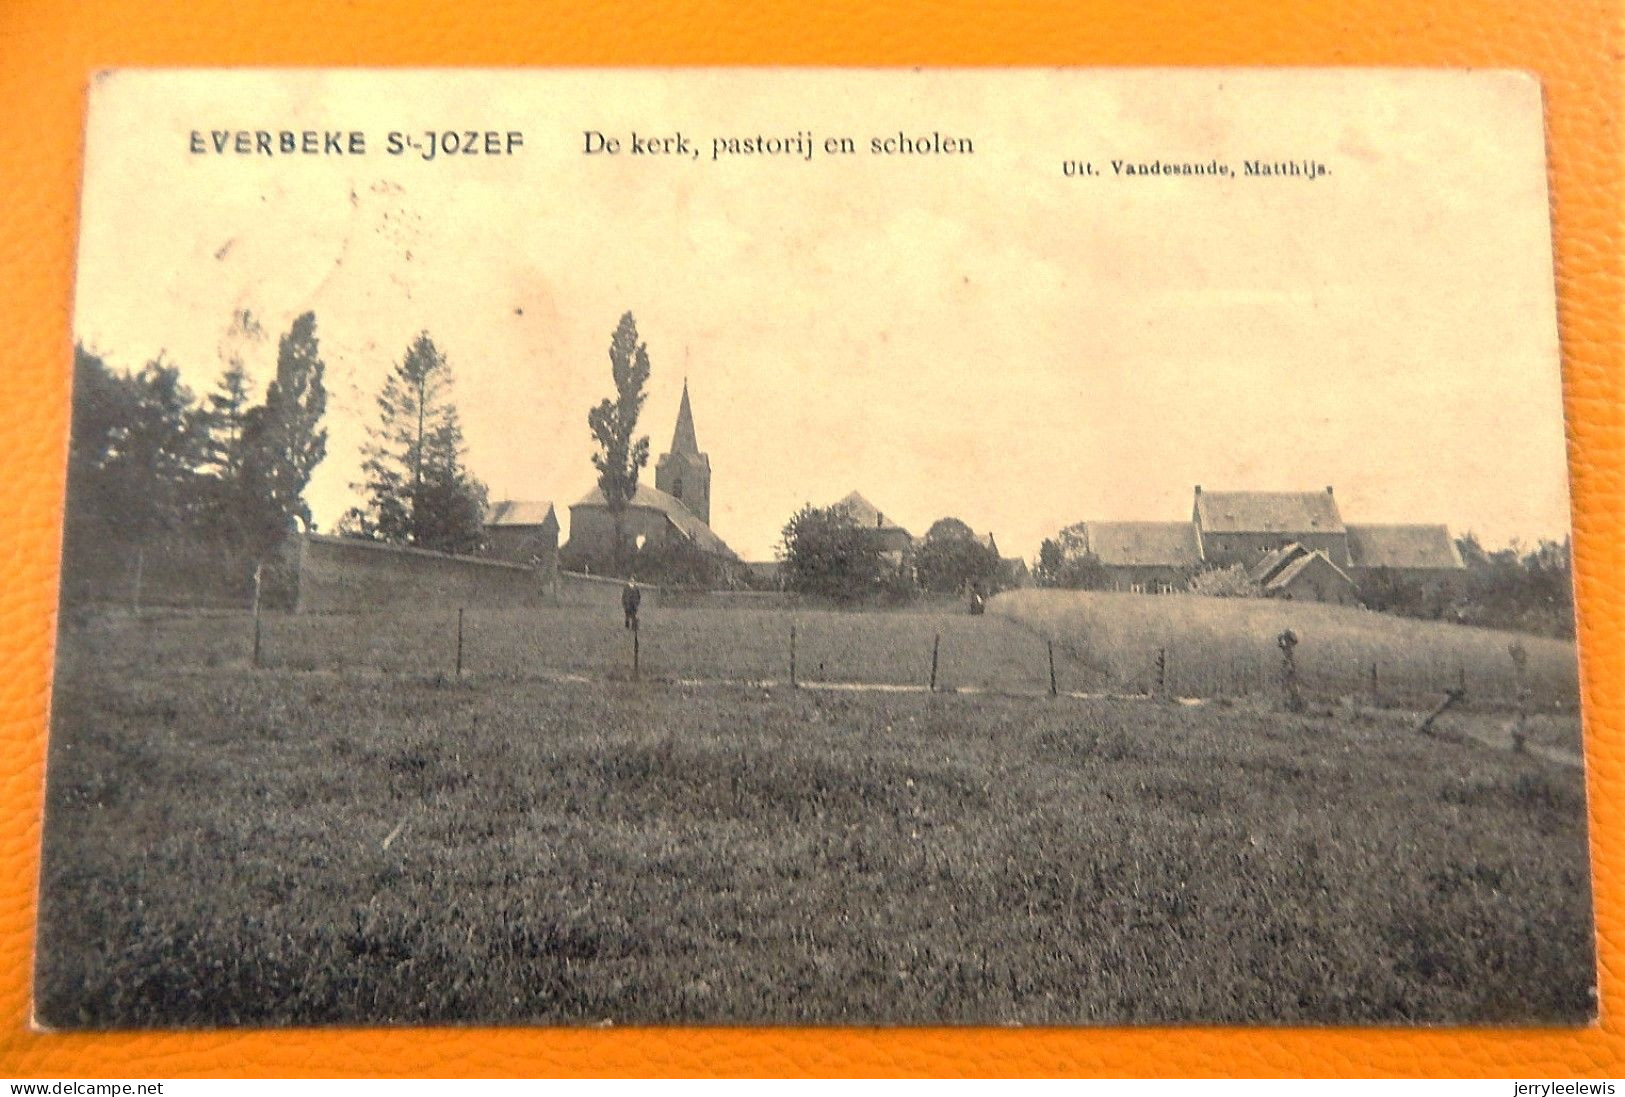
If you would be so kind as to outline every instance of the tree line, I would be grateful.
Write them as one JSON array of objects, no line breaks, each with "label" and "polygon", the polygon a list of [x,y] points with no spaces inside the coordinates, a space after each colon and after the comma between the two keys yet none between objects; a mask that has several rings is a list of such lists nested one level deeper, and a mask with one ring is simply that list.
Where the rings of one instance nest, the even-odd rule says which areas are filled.
[{"label": "tree line", "polygon": [[777,553],[784,589],[848,604],[867,601],[904,603],[923,591],[940,595],[991,594],[1016,582],[993,546],[977,537],[965,521],[951,516],[937,520],[906,555],[887,551],[881,532],[857,521],[848,507],[838,504],[827,507],[804,506],[784,525]]},{"label": "tree line", "polygon": [[[181,381],[180,369],[161,352],[135,371],[120,371],[82,343],[75,348],[64,553],[64,597],[77,602],[140,596],[141,582],[184,600],[238,604],[257,570],[280,565],[279,549],[290,534],[317,528],[305,495],[312,475],[327,455],[325,367],[314,312],[305,312],[279,337],[274,371],[258,400],[241,355],[230,356],[211,390],[200,399]],[[384,384],[362,462],[364,504],[346,515],[341,533],[453,552],[476,549],[483,534],[485,488],[466,471],[448,364],[426,333],[416,338]],[[233,319],[239,329],[257,330],[257,320],[244,311]]]}]

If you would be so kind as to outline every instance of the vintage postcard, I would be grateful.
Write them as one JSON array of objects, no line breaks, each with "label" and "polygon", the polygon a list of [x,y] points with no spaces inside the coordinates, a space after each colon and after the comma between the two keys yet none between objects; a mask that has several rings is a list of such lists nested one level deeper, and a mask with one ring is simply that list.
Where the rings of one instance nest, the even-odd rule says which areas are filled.
[{"label": "vintage postcard", "polygon": [[345,1025],[1589,1024],[1596,980],[1561,388],[1540,86],[1523,73],[1452,71],[219,71],[108,71],[91,80],[75,321],[73,408],[34,991],[36,1024],[58,1029]]}]

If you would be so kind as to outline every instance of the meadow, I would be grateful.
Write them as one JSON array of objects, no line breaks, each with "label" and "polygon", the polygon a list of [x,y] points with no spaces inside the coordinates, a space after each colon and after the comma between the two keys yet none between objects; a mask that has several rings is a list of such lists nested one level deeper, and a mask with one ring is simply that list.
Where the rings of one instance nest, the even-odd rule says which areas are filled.
[{"label": "meadow", "polygon": [[[1128,699],[797,690],[779,686],[642,682],[341,669],[251,668],[222,648],[181,661],[166,632],[143,664],[100,661],[86,631],[65,630],[53,710],[35,1003],[42,1024],[77,1028],[467,1022],[614,1023],[1581,1023],[1594,1016],[1594,960],[1582,774],[1535,758],[1416,734],[1410,716],[1377,711],[1289,716],[1252,701],[1194,707]],[[890,623],[905,633],[915,678],[924,622]]]},{"label": "meadow", "polygon": [[[811,609],[699,608],[648,608],[642,613],[638,638],[639,675],[648,680],[789,681],[792,627],[799,681],[927,686],[935,647],[939,689],[1048,691],[1048,654],[1045,642],[1012,621],[938,610],[869,613]],[[454,609],[354,615],[268,615],[262,620],[261,667],[298,670],[361,670],[389,674],[456,674],[458,611]],[[632,641],[617,607],[562,606],[528,610],[467,610],[463,615],[462,665],[465,674],[510,676],[569,673],[612,678],[631,677]],[[62,655],[90,667],[127,669],[250,664],[253,650],[253,621],[247,614],[149,613],[137,618],[124,614],[98,616],[80,627],[70,624]],[[1058,651],[1057,675],[1061,688],[1077,690],[1100,685],[1101,675]]]},{"label": "meadow", "polygon": [[1293,652],[1297,673],[1305,691],[1323,698],[1353,697],[1369,703],[1425,708],[1440,700],[1446,689],[1465,685],[1469,704],[1510,707],[1517,703],[1518,675],[1509,649],[1516,643],[1527,655],[1525,678],[1533,710],[1574,714],[1579,698],[1578,650],[1574,642],[1433,621],[1415,620],[1348,607],[1267,599],[1240,599],[1053,590],[1016,590],[990,600],[988,613],[1019,624],[1048,641],[1119,689],[1136,693],[1154,690],[1158,655],[1163,654],[1165,690],[1181,697],[1279,696],[1283,674],[1279,634],[1290,628],[1298,640]]}]

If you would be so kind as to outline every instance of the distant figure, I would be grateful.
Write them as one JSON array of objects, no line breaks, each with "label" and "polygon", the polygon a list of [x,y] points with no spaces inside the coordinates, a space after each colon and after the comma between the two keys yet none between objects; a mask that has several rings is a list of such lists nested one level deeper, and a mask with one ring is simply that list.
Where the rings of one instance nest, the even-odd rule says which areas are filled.
[{"label": "distant figure", "polygon": [[985,601],[982,592],[978,589],[972,588],[969,611],[971,615],[983,615],[985,608]]},{"label": "distant figure", "polygon": [[638,611],[641,600],[641,591],[634,579],[629,579],[623,588],[622,595],[622,605],[625,618],[624,628],[634,631],[638,625]]}]

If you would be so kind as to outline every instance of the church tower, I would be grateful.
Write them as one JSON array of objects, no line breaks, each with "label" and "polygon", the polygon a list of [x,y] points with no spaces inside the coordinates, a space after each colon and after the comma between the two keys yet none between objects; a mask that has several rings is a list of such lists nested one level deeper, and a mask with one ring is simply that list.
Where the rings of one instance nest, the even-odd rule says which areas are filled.
[{"label": "church tower", "polygon": [[708,527],[710,523],[710,491],[711,471],[708,455],[699,451],[693,419],[686,377],[671,450],[658,458],[655,475],[655,487],[679,500]]}]

